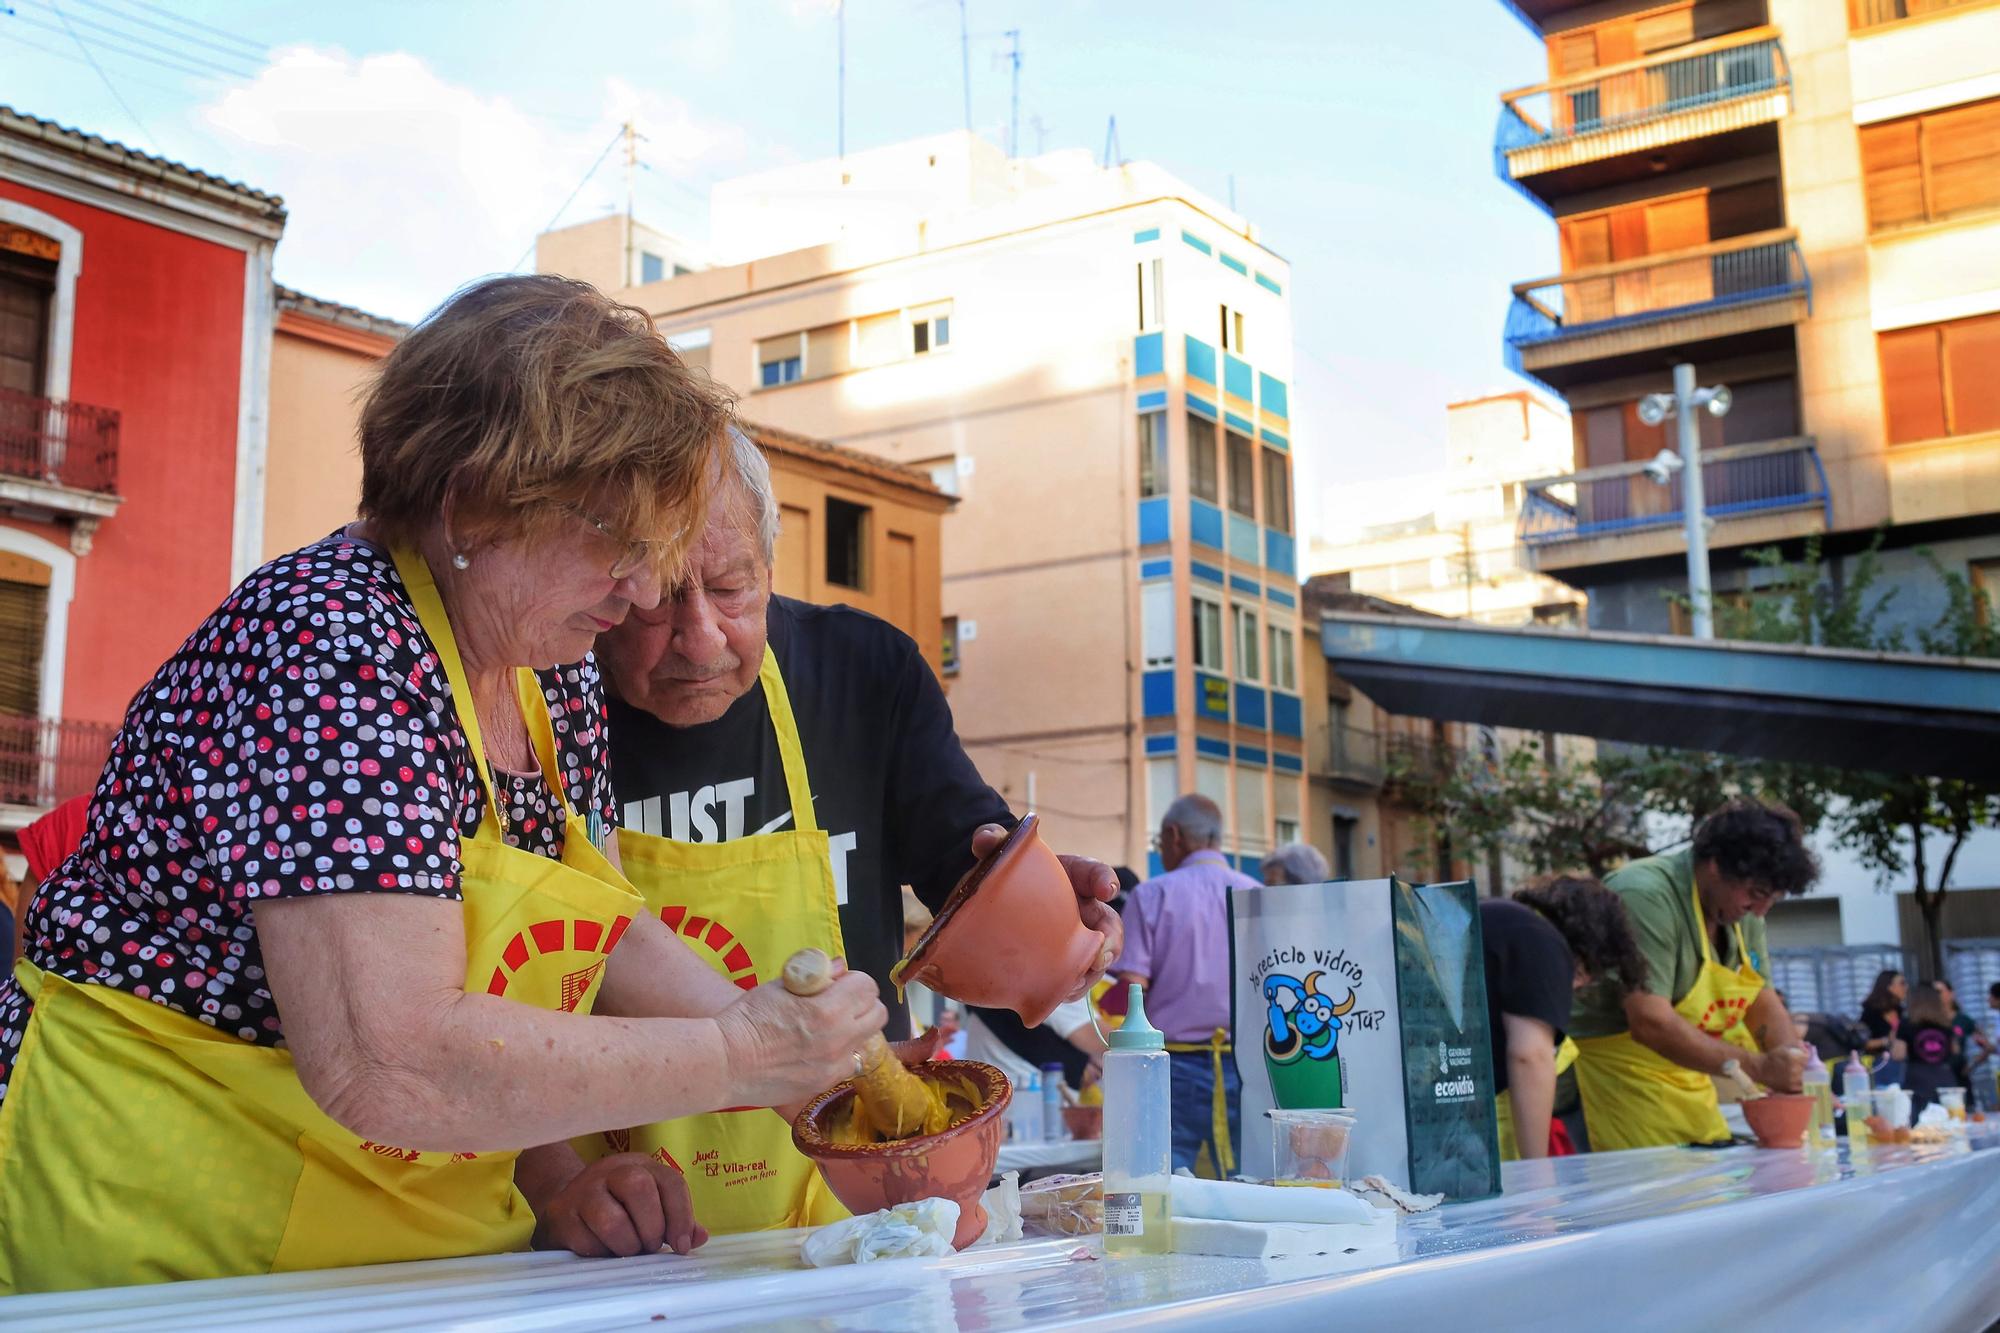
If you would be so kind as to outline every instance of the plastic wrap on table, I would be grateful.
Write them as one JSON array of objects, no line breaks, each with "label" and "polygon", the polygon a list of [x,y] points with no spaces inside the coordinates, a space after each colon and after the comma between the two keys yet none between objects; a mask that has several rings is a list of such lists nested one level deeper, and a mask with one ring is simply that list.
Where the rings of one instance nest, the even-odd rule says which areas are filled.
[{"label": "plastic wrap on table", "polygon": [[1019,1188],[1023,1221],[1032,1234],[1071,1236],[1101,1234],[1103,1229],[1103,1185],[1101,1173],[1049,1176]]}]

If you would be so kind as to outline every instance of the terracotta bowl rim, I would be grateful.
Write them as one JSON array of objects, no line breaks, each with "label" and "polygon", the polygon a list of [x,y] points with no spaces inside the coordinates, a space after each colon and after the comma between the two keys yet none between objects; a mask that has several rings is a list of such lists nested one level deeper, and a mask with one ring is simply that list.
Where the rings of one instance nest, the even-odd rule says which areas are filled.
[{"label": "terracotta bowl rim", "polygon": [[983,1125],[997,1117],[1011,1100],[1011,1083],[999,1068],[979,1061],[939,1060],[926,1063],[925,1068],[943,1073],[968,1074],[983,1083],[984,1105],[967,1119],[935,1135],[922,1135],[890,1144],[835,1144],[825,1140],[813,1122],[836,1103],[855,1095],[855,1083],[850,1079],[820,1094],[806,1104],[792,1124],[792,1138],[795,1148],[809,1158],[832,1161],[875,1161],[901,1159],[931,1154],[941,1145]]},{"label": "terracotta bowl rim", "polygon": [[988,855],[980,859],[953,888],[930,925],[894,970],[892,977],[898,978],[912,973],[918,967],[944,928],[983,883],[988,873],[1039,828],[1038,814],[1029,812]]}]

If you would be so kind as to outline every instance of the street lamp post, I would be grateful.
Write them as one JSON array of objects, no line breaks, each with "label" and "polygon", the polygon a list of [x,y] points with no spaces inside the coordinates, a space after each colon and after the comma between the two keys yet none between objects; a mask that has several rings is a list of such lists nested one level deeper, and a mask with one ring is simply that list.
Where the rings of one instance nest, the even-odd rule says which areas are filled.
[{"label": "street lamp post", "polygon": [[1649,394],[1638,403],[1638,417],[1649,426],[1661,424],[1670,410],[1676,414],[1678,452],[1662,449],[1644,470],[1657,484],[1669,485],[1675,473],[1683,473],[1683,501],[1693,636],[1701,640],[1714,638],[1706,520],[1697,409],[1705,407],[1716,418],[1728,414],[1732,398],[1727,386],[1696,387],[1694,365],[1682,362],[1673,368],[1674,392]]}]

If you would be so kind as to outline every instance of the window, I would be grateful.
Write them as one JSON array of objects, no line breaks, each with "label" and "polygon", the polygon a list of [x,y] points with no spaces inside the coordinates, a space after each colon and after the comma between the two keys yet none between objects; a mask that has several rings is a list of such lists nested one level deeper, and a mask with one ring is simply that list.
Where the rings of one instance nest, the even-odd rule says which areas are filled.
[{"label": "window", "polygon": [[1190,490],[1194,497],[1213,503],[1219,501],[1219,487],[1216,432],[1214,422],[1190,414],[1187,419]]},{"label": "window", "polygon": [[2000,99],[1993,99],[1861,127],[1859,132],[1870,229],[1876,231],[1948,218],[1965,213],[2000,208]]},{"label": "window", "polygon": [[1219,307],[1220,331],[1220,341],[1223,349],[1242,357],[1247,355],[1245,344],[1245,318],[1242,312],[1223,304]]},{"label": "window", "polygon": [[662,257],[653,253],[641,251],[641,283],[647,284],[663,280],[666,276],[666,263]]},{"label": "window", "polygon": [[1142,413],[1138,418],[1139,460],[1139,494],[1142,498],[1165,494],[1169,487],[1168,456],[1168,442],[1164,412]]},{"label": "window", "polygon": [[1249,439],[1232,431],[1226,432],[1229,488],[1228,506],[1235,512],[1254,519],[1256,515],[1254,482],[1255,462],[1255,449]]},{"label": "window", "polygon": [[36,396],[44,394],[48,349],[54,331],[52,323],[59,245],[23,228],[0,229],[0,388]]},{"label": "window", "polygon": [[960,670],[960,637],[958,616],[943,617],[940,666],[942,675],[951,676],[958,674]]},{"label": "window", "polygon": [[761,340],[757,343],[757,356],[759,367],[759,388],[768,388],[799,381],[804,375],[805,334],[791,333],[779,337]]},{"label": "window", "polygon": [[1274,770],[1272,774],[1272,801],[1273,837],[1274,845],[1298,840],[1300,836],[1300,786],[1294,778]]},{"label": "window", "polygon": [[1990,626],[2000,622],[2000,559],[1971,561],[1968,572],[1969,580],[1975,601],[1974,610],[1980,624]]},{"label": "window", "polygon": [[1196,792],[1214,801],[1222,814],[1226,826],[1228,821],[1229,805],[1229,767],[1224,761],[1206,758],[1197,758],[1195,762]]},{"label": "window", "polygon": [[1220,603],[1198,592],[1192,598],[1193,664],[1199,670],[1218,673],[1225,671],[1222,629],[1222,609]]},{"label": "window", "polygon": [[1175,661],[1175,604],[1173,584],[1167,581],[1160,581],[1141,585],[1142,646],[1145,669],[1171,668]]},{"label": "window", "polygon": [[1256,681],[1260,679],[1259,613],[1255,608],[1240,604],[1232,606],[1232,613],[1238,678],[1247,681]]},{"label": "window", "polygon": [[1237,768],[1235,775],[1236,801],[1236,844],[1238,852],[1260,855],[1270,849],[1270,831],[1265,793],[1265,769]]},{"label": "window", "polygon": [[1277,450],[1266,448],[1263,452],[1264,519],[1266,525],[1282,533],[1290,533],[1292,529],[1292,517],[1289,493],[1289,472],[1285,455]]},{"label": "window", "polygon": [[1157,756],[1148,759],[1146,763],[1148,783],[1148,807],[1147,826],[1149,830],[1157,830],[1166,811],[1179,794],[1178,785],[1177,760],[1173,757]]},{"label": "window", "polygon": [[866,591],[866,557],[870,511],[868,507],[829,497],[827,501],[825,558],[826,582],[859,591]]},{"label": "window", "polygon": [[667,341],[687,367],[709,370],[711,366],[712,331],[707,327],[667,335]]},{"label": "window", "polygon": [[1162,258],[1140,260],[1137,265],[1138,307],[1138,329],[1143,332],[1164,328],[1164,270]]},{"label": "window", "polygon": [[1889,442],[1895,444],[2000,430],[2000,313],[1878,333],[1878,341]]},{"label": "window", "polygon": [[1270,681],[1273,687],[1290,692],[1297,692],[1297,686],[1294,631],[1271,624],[1268,628],[1270,667]]},{"label": "window", "polygon": [[48,628],[48,599],[51,574],[47,567],[25,557],[9,553],[0,553],[0,711],[18,718],[33,718],[41,713],[43,649]]},{"label": "window", "polygon": [[1280,845],[1297,841],[1299,834],[1299,825],[1296,820],[1274,819],[1274,845]]},{"label": "window", "polygon": [[951,302],[942,302],[913,309],[909,313],[912,355],[925,355],[948,346],[950,341],[950,324]]}]

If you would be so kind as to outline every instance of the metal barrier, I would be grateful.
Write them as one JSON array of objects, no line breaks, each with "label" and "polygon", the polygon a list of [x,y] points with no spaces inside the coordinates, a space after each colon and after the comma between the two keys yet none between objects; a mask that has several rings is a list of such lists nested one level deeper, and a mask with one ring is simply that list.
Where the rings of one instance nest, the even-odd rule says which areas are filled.
[{"label": "metal barrier", "polygon": [[1774,986],[1785,992],[1788,1008],[1794,1013],[1823,1012],[1858,1021],[1862,1005],[1879,971],[1890,967],[1914,976],[1908,952],[1897,945],[1861,945],[1772,950],[1769,962]]},{"label": "metal barrier", "polygon": [[73,796],[93,792],[118,729],[115,724],[38,718],[0,714],[0,804],[49,808]]},{"label": "metal barrier", "polygon": [[1517,285],[1503,336],[1515,351],[1571,337],[1802,294],[1810,307],[1811,281],[1793,231],[1782,229],[1712,242],[1696,247],[1586,268]]},{"label": "metal barrier", "polygon": [[[1677,472],[1663,485],[1646,474],[1646,462],[1630,462],[1527,483],[1517,531],[1528,547],[1646,528],[1679,526],[1684,520],[1683,473]],[[1714,518],[1796,506],[1821,505],[1831,525],[1830,490],[1812,437],[1791,438],[1702,451],[1704,511]]]},{"label": "metal barrier", "polygon": [[120,413],[116,410],[0,389],[0,474],[102,494],[116,495]]}]

